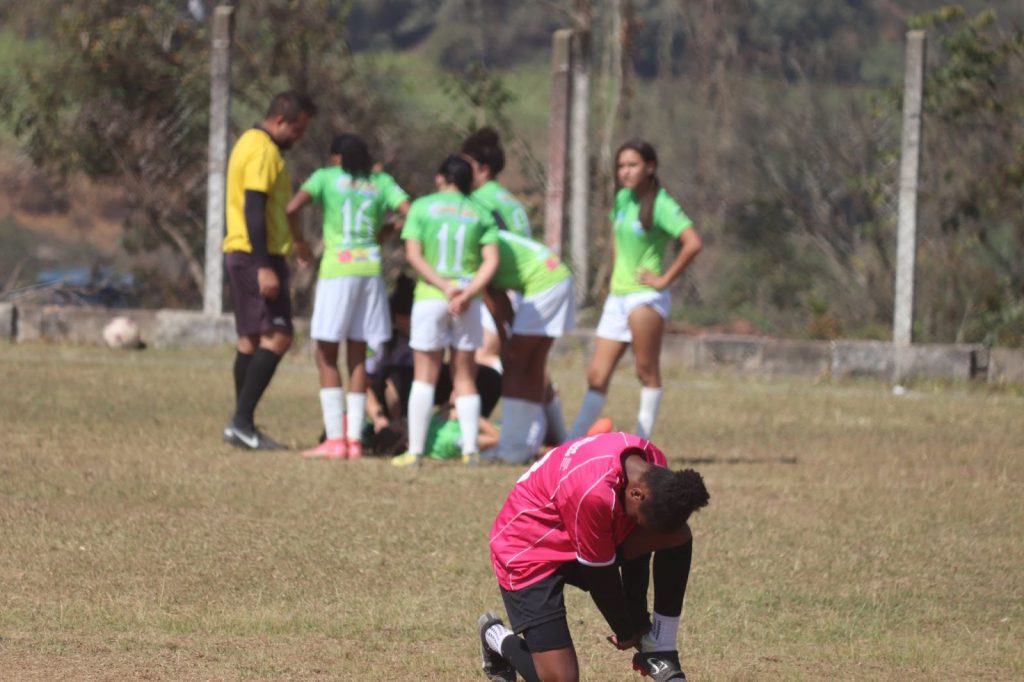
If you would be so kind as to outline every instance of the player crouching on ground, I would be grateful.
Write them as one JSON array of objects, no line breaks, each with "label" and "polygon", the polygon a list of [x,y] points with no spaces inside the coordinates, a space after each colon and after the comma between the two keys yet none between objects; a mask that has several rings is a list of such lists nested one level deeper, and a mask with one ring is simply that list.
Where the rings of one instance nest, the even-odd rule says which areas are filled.
[{"label": "player crouching on ground", "polygon": [[[489,536],[492,560],[512,630],[491,612],[483,614],[478,623],[484,672],[491,681],[516,680],[516,672],[528,681],[579,680],[578,660],[568,628],[563,592],[567,583],[589,592],[613,632],[608,641],[621,650],[637,648],[632,667],[657,681],[686,682],[678,660],[676,640],[692,556],[692,536],[687,521],[693,512],[707,505],[710,498],[699,473],[692,470],[669,471],[664,454],[647,440],[625,433],[611,433],[574,440],[550,451],[517,481],[496,519]],[[652,552],[654,589],[653,620],[646,609]]]}]

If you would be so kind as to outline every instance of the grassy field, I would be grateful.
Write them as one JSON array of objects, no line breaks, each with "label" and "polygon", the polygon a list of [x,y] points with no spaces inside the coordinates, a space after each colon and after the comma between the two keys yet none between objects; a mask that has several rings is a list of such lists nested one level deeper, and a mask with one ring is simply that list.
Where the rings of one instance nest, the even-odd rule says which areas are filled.
[{"label": "grassy field", "polygon": [[[218,679],[479,680],[474,622],[480,611],[501,606],[487,556],[486,531],[519,470],[431,463],[418,472],[394,470],[385,461],[305,462],[295,454],[249,454],[219,443],[230,400],[230,351],[148,351],[133,353],[81,348],[3,345],[0,359],[0,680],[205,680]],[[895,399],[882,384],[743,379],[669,372],[657,438],[675,467],[692,466],[704,473],[713,501],[694,518],[695,560],[681,632],[682,660],[691,680],[818,679],[1021,679],[1024,675],[1024,396],[977,387],[919,388]],[[268,432],[298,447],[311,444],[320,427],[312,360],[297,355],[284,363],[257,417]],[[638,680],[625,655],[604,643],[607,628],[585,594],[569,591],[571,622],[586,680]],[[627,367],[614,382],[609,414],[619,425],[631,426],[638,394]],[[554,368],[570,412],[581,397],[581,359],[568,359]]]}]

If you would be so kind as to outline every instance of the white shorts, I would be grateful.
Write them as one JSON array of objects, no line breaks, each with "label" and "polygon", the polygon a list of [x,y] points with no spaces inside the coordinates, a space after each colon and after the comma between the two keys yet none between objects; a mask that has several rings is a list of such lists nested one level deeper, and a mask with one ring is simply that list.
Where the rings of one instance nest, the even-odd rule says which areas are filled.
[{"label": "white shorts", "polygon": [[424,351],[435,351],[454,346],[458,350],[475,350],[483,344],[483,329],[481,321],[482,302],[478,299],[473,299],[465,312],[457,317],[448,314],[448,301],[443,299],[430,299],[413,302],[411,321],[410,347],[415,350]]},{"label": "white shorts", "polygon": [[337,277],[318,280],[316,288],[313,312],[310,325],[310,337],[316,340],[336,343],[346,339],[365,341],[373,345],[382,343],[390,339],[392,332],[385,283],[381,277]]},{"label": "white shorts", "polygon": [[605,302],[596,332],[597,337],[603,338],[624,343],[632,343],[632,335],[628,321],[630,313],[637,308],[644,305],[649,306],[659,313],[663,319],[667,319],[671,308],[671,293],[668,289],[659,291],[640,292],[622,295],[609,295]]},{"label": "white shorts", "polygon": [[573,281],[570,277],[547,290],[529,297],[523,297],[520,301],[511,332],[518,335],[559,337],[575,328],[575,300]]}]

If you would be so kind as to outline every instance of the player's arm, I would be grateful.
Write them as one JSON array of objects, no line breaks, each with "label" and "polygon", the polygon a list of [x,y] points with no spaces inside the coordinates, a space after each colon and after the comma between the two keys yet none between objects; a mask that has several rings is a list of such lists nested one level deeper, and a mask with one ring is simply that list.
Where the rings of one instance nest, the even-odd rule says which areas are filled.
[{"label": "player's arm", "polygon": [[386,243],[396,231],[401,231],[408,213],[410,206],[410,202],[406,200],[397,206],[394,218],[383,223],[380,231],[378,235],[378,243],[382,245]]},{"label": "player's arm", "polygon": [[462,314],[468,307],[471,300],[484,289],[496,273],[499,263],[500,255],[499,246],[495,243],[482,245],[481,252],[482,262],[468,285],[462,290],[456,293],[450,300],[449,311],[455,315]]},{"label": "player's arm", "polygon": [[641,279],[642,283],[660,290],[669,287],[695,258],[702,249],[702,241],[694,228],[690,228],[683,231],[679,238],[681,246],[674,260],[661,276],[657,277],[650,273],[645,272]]},{"label": "player's arm", "polygon": [[507,293],[488,285],[484,290],[484,301],[494,321],[502,348],[507,343],[507,324],[509,328],[514,319],[515,312]]},{"label": "player's arm", "polygon": [[268,300],[275,300],[279,293],[280,283],[276,273],[270,265],[267,243],[266,209],[268,198],[266,193],[254,190],[246,189],[244,203],[244,215],[250,243],[252,247],[252,256],[257,268],[257,277],[260,296]]},{"label": "player's arm", "polygon": [[581,569],[584,585],[614,634],[614,643],[621,648],[628,648],[637,642],[644,632],[633,632],[633,624],[627,609],[627,600],[623,587],[619,569],[615,564],[605,566],[594,566],[582,565]]},{"label": "player's arm", "polygon": [[415,239],[407,239],[405,242],[406,260],[416,273],[427,283],[438,288],[449,298],[454,294],[456,288],[451,281],[441,276],[423,256],[422,242]]},{"label": "player's arm", "polygon": [[312,200],[312,194],[301,188],[292,198],[286,207],[286,213],[288,224],[300,263],[304,266],[313,259],[312,253],[306,241],[301,226],[300,215],[301,209]]}]

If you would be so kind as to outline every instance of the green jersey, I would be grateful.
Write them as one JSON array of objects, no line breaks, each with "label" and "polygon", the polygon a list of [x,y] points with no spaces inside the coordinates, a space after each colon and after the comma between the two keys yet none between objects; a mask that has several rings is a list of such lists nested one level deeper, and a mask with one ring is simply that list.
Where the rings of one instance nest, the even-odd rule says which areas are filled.
[{"label": "green jersey", "polygon": [[683,231],[691,227],[692,222],[683,212],[679,205],[663,188],[659,190],[655,200],[651,230],[645,230],[639,218],[640,204],[632,190],[624,188],[617,193],[614,208],[610,215],[613,225],[613,234],[615,249],[615,259],[611,282],[611,294],[620,295],[655,290],[640,283],[637,278],[640,271],[646,270],[658,276],[663,272],[662,263],[668,243],[681,235]]},{"label": "green jersey", "polygon": [[499,231],[500,260],[498,269],[491,283],[497,289],[518,291],[527,297],[546,291],[560,282],[570,277],[570,269],[543,243],[505,231]]},{"label": "green jersey", "polygon": [[[412,204],[401,235],[403,240],[413,240],[421,243],[424,258],[440,276],[464,286],[471,281],[482,261],[482,246],[498,243],[498,229],[491,217],[473,200],[458,192],[439,192],[417,199]],[[439,299],[446,298],[441,290],[420,279],[415,287],[414,300]]]},{"label": "green jersey", "polygon": [[511,193],[496,181],[492,180],[486,183],[473,192],[472,197],[492,215],[499,228],[526,237],[532,237],[527,211],[521,202]]},{"label": "green jersey", "polygon": [[309,193],[315,203],[322,206],[324,216],[323,227],[324,252],[321,260],[319,278],[334,278],[346,276],[376,276],[381,274],[381,256],[378,241],[378,232],[387,212],[395,210],[409,197],[389,174],[381,172],[372,173],[366,178],[353,177],[338,166],[317,169],[300,188]]}]

